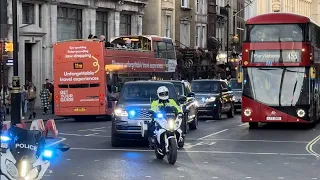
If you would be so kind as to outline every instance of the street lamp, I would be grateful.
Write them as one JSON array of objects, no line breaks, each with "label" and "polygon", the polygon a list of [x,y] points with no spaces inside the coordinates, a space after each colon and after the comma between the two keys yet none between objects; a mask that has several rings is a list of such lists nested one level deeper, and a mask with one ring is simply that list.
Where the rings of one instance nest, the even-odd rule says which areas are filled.
[{"label": "street lamp", "polygon": [[11,102],[12,107],[11,110],[11,124],[13,125],[20,124],[21,122],[21,106],[22,101],[21,103],[20,83],[20,78],[18,75],[18,31],[17,12],[17,0],[12,0],[12,15],[13,35],[13,72],[12,83]]},{"label": "street lamp", "polygon": [[229,1],[226,6],[225,7],[225,8],[227,12],[227,23],[226,21],[227,25],[227,42],[226,47],[227,45],[226,49],[227,47],[226,53],[227,51],[227,57],[226,61],[228,65],[229,61],[228,55],[229,53],[228,54],[229,50],[229,9],[232,7],[229,5]]}]

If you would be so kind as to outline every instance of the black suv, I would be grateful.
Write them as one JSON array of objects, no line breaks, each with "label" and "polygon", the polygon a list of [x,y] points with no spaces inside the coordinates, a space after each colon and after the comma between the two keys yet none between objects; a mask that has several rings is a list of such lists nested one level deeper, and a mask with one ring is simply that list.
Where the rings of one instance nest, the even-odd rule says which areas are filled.
[{"label": "black suv", "polygon": [[178,105],[180,105],[179,101],[183,101],[187,100],[183,97],[179,98],[176,92],[173,84],[169,82],[153,81],[134,81],[130,82],[125,82],[121,90],[120,96],[112,116],[111,142],[113,147],[121,146],[123,140],[143,140],[141,133],[141,123],[145,123],[147,121],[151,121],[151,116],[149,112],[152,101],[158,98],[157,95],[157,89],[161,86],[166,86],[169,90],[169,98],[175,100]]},{"label": "black suv", "polygon": [[187,125],[189,125],[189,129],[192,130],[196,130],[198,127],[198,117],[197,113],[198,103],[196,102],[195,95],[192,91],[191,93],[191,87],[190,83],[186,81],[172,80],[163,80],[166,82],[170,82],[174,85],[175,89],[175,90],[178,95],[183,101],[180,101],[182,107],[183,105],[189,110],[188,117],[188,118],[184,125],[183,127],[182,125],[182,131],[183,129],[184,133],[187,133]]},{"label": "black suv", "polygon": [[228,118],[230,118],[234,117],[235,110],[234,107],[234,98],[233,93],[229,88],[226,81],[221,80],[209,79],[203,79],[199,80],[195,80],[191,82],[191,86],[192,92],[193,92],[195,93],[195,97],[199,105],[198,110],[199,117],[201,115],[213,116],[213,118],[217,120],[221,119],[221,114],[227,114]]},{"label": "black suv", "polygon": [[233,92],[233,93],[235,97],[235,110],[240,109],[241,111],[242,97],[242,83],[240,83],[236,80],[238,79],[230,79],[229,82],[229,86]]}]

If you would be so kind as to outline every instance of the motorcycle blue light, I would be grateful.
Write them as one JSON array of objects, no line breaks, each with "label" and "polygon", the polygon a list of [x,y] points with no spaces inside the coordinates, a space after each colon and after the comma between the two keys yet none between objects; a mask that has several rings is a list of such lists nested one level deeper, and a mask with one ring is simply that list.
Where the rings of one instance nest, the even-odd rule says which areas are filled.
[{"label": "motorcycle blue light", "polygon": [[1,138],[1,142],[6,142],[12,140],[7,136],[1,136],[0,140]]},{"label": "motorcycle blue light", "polygon": [[158,113],[157,116],[157,118],[163,118],[163,114],[162,113]]},{"label": "motorcycle blue light", "polygon": [[53,156],[53,152],[50,150],[44,150],[43,155],[45,158],[51,158]]},{"label": "motorcycle blue light", "polygon": [[204,97],[201,99],[203,103],[204,101],[205,103],[205,98]]}]

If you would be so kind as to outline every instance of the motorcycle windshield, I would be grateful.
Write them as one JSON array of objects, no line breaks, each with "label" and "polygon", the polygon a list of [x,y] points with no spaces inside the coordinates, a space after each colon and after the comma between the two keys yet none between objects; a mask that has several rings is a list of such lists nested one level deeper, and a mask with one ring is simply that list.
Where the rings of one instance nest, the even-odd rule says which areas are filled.
[{"label": "motorcycle windshield", "polygon": [[40,131],[22,129],[17,127],[11,127],[8,132],[12,140],[12,143],[10,143],[10,149],[12,154],[18,162],[19,161],[23,159],[27,159],[31,160],[35,158],[39,144],[40,144],[42,135]]},{"label": "motorcycle windshield", "polygon": [[177,111],[175,107],[167,106],[163,106],[165,107],[160,107],[160,109],[159,109],[162,114],[163,114],[165,119],[175,119],[175,118],[177,115]]}]

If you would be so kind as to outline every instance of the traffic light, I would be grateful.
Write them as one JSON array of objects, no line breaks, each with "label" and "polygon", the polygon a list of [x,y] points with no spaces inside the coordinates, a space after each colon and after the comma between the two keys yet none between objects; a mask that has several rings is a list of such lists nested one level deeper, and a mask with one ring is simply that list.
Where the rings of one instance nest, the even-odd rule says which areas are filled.
[{"label": "traffic light", "polygon": [[13,43],[11,42],[6,42],[5,45],[5,51],[8,52],[13,52]]}]

